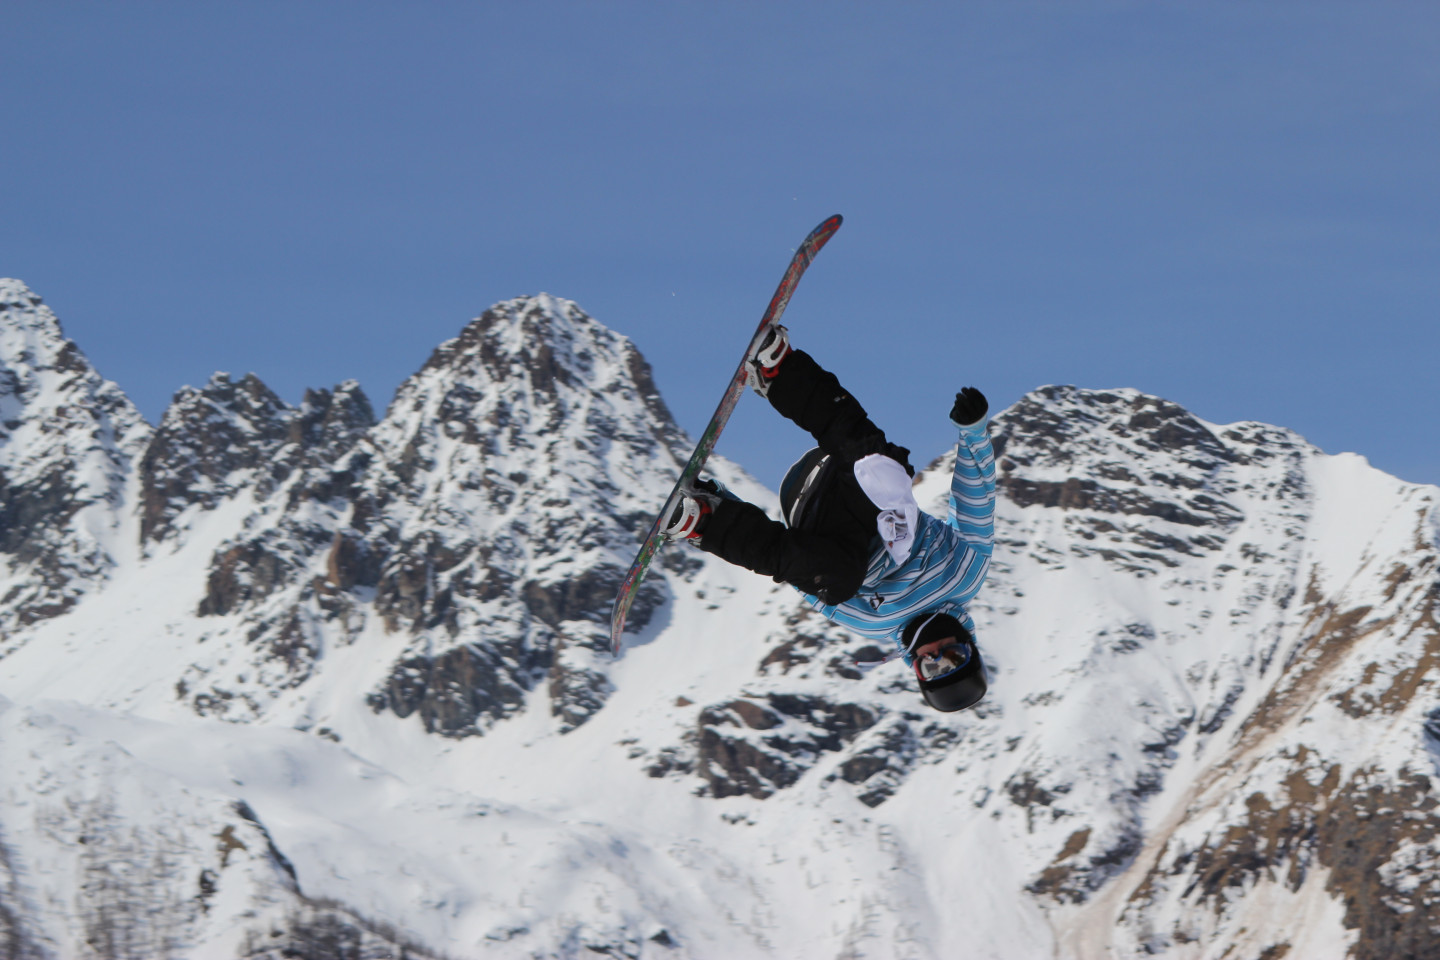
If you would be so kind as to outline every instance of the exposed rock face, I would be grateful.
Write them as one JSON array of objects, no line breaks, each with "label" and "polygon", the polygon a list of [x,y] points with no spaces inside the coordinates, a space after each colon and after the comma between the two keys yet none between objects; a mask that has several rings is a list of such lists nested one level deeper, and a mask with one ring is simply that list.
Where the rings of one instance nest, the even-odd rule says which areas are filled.
[{"label": "exposed rock face", "polygon": [[743,794],[762,800],[780,789],[793,785],[821,754],[839,751],[877,721],[872,709],[853,703],[833,703],[823,697],[776,693],[763,700],[738,699],[703,710],[700,714],[698,740],[699,775],[706,781],[708,794],[719,798]]},{"label": "exposed rock face", "polygon": [[[1345,462],[1326,462],[1293,434],[1255,423],[1213,429],[1173,405],[1129,391],[1093,392],[1046,387],[1006,412],[996,425],[1001,488],[1012,506],[1002,510],[990,604],[1025,635],[1058,628],[1073,634],[1084,654],[1063,667],[1072,677],[1025,699],[1057,731],[1089,709],[1083,698],[1068,712],[1063,704],[1089,685],[1105,691],[1111,709],[1085,719],[1089,748],[1057,733],[1022,740],[1028,755],[1005,781],[1005,796],[1055,853],[1028,888],[1044,900],[1086,908],[1069,914],[1066,944],[1083,954],[1107,939],[1119,950],[1164,955],[1197,943],[1234,942],[1264,920],[1246,909],[1246,894],[1275,885],[1295,898],[1329,895],[1344,904],[1344,923],[1357,933],[1348,957],[1422,956],[1440,904],[1431,891],[1435,806],[1433,756],[1421,731],[1440,673],[1436,517],[1434,491],[1379,481],[1332,500]],[[1143,584],[1153,612],[1143,620],[1026,617],[1021,580],[1058,586],[1096,561]],[[1271,924],[1266,956],[1304,949],[1305,929]],[[1131,658],[1145,658],[1149,681],[1125,689],[1105,681]],[[1130,760],[1106,747],[1124,728],[1140,740]],[[1020,576],[1025,568],[1050,571],[1044,580]],[[1375,510],[1376,499],[1401,506]]]},{"label": "exposed rock face", "polygon": [[[659,401],[645,363],[628,341],[606,330],[570,303],[543,296],[498,304],[437,350],[423,369],[402,386],[383,421],[372,427],[368,402],[353,384],[309,394],[299,410],[288,408],[251,376],[235,384],[219,375],[203,390],[179,394],[146,458],[146,536],[166,538],[177,520],[245,496],[256,503],[243,535],[227,540],[212,556],[199,615],[241,621],[249,654],[186,680],[185,695],[203,712],[239,719],[263,709],[264,700],[307,679],[328,635],[346,644],[368,629],[411,637],[383,681],[364,694],[374,710],[419,718],[427,730],[456,738],[474,734],[522,708],[527,692],[543,684],[561,729],[574,729],[601,707],[609,693],[606,629],[611,604],[638,537],[651,520],[653,493],[688,445]],[[634,606],[630,626],[642,630],[665,597],[665,574],[657,569]],[[289,651],[283,664],[266,651]]]},{"label": "exposed rock face", "polygon": [[161,540],[171,533],[175,517],[191,505],[207,510],[253,483],[256,467],[267,463],[286,437],[286,405],[251,373],[236,383],[225,373],[216,373],[203,389],[187,387],[178,392],[164,415],[141,462],[141,535],[143,540]]},{"label": "exposed rock face", "polygon": [[[300,409],[292,408],[277,399],[251,374],[234,390],[222,373],[205,389],[172,406],[146,456],[146,500],[142,522],[154,520],[147,534],[160,539],[168,529],[168,519],[183,509],[211,509],[216,503],[242,494],[259,501],[274,500],[273,508],[303,512],[308,502],[343,498],[347,476],[329,469],[333,463],[357,445],[374,422],[370,402],[354,381],[343,382],[333,390],[307,390]],[[329,525],[309,519],[292,519],[282,529],[264,525],[256,536],[224,544],[210,560],[206,594],[197,608],[200,616],[225,615],[263,600],[307,574],[310,556],[335,540]],[[200,441],[181,430],[178,440],[167,441],[168,457],[157,452],[168,423],[193,417],[196,408],[209,409],[207,439]],[[167,487],[176,493],[162,497],[157,491]]]},{"label": "exposed rock face", "polygon": [[894,795],[910,771],[926,752],[949,743],[952,738],[948,730],[941,726],[916,726],[902,716],[894,718],[884,728],[875,728],[858,743],[832,775],[857,787],[856,797],[867,807],[876,808]]},{"label": "exposed rock face", "polygon": [[376,422],[370,401],[356,381],[350,380],[337,385],[334,390],[312,389],[306,391],[299,409],[290,423],[287,438],[287,460],[292,469],[331,464],[356,444]]},{"label": "exposed rock face", "polygon": [[[1183,896],[1223,919],[1229,899],[1254,887],[1261,880],[1299,892],[1313,872],[1319,872],[1328,891],[1345,904],[1345,921],[1360,934],[1349,956],[1359,960],[1420,959],[1433,954],[1440,901],[1440,853],[1434,814],[1439,802],[1429,776],[1402,769],[1398,786],[1372,769],[1360,769],[1344,784],[1340,767],[1317,768],[1306,764],[1314,758],[1307,751],[1299,755],[1274,798],[1261,790],[1236,798],[1233,824],[1207,837],[1204,846],[1183,852],[1166,864],[1165,876],[1156,876],[1137,906],[1179,881],[1185,885]],[[1183,926],[1176,931],[1180,939],[1199,939],[1203,925],[1191,919],[1189,938]]]},{"label": "exposed rock face", "polygon": [[[1440,555],[1435,491],[1381,481],[1333,499],[1344,461],[1327,461],[1292,433],[1256,423],[1214,428],[1172,404],[1133,392],[1046,388],[1030,395],[995,420],[1000,495],[994,572],[974,611],[995,682],[987,702],[961,716],[940,716],[917,706],[903,676],[867,677],[850,664],[879,655],[801,612],[785,621],[742,696],[703,707],[675,744],[642,752],[651,776],[693,778],[699,795],[773,800],[818,774],[830,789],[847,789],[866,807],[880,808],[926,765],[952,761],[964,784],[969,768],[986,770],[969,799],[977,816],[1014,823],[1039,862],[1025,889],[1062,916],[1060,948],[1085,957],[1110,949],[1180,956],[1194,943],[1242,942],[1264,922],[1245,908],[1245,893],[1275,883],[1295,897],[1333,897],[1356,936],[1349,957],[1424,956],[1440,923],[1440,799],[1435,784],[1435,691],[1440,683]],[[951,460],[946,455],[919,478],[922,505],[942,516]],[[1272,924],[1256,955],[1308,949],[1303,928]],[[1117,599],[1095,600],[1094,582],[1107,583]],[[1007,675],[1025,687],[1006,697]],[[1055,593],[1077,604],[1049,606]]]},{"label": "exposed rock face", "polygon": [[[385,419],[373,432],[374,455],[360,481],[350,516],[339,532],[333,564],[342,581],[375,580],[375,610],[390,630],[410,630],[422,635],[371,703],[403,715],[418,709],[429,727],[454,736],[474,732],[521,707],[523,693],[546,678],[554,712],[568,728],[584,722],[607,697],[605,623],[634,544],[653,507],[643,494],[687,446],[655,392],[647,367],[629,343],[597,324],[573,304],[544,296],[497,304],[434,353],[423,369],[401,388]],[[663,595],[663,577],[656,575],[637,604],[632,628],[642,629]],[[488,680],[476,685],[471,672],[478,669]]]},{"label": "exposed rock face", "polygon": [[298,469],[328,465],[351,448],[375,422],[369,402],[354,380],[340,385],[334,391],[308,390],[298,410],[281,401],[252,373],[233,383],[228,374],[216,373],[203,389],[186,387],[175,395],[140,462],[142,540],[150,542],[171,537],[177,516],[188,509],[208,510],[246,490],[259,500],[270,495]]},{"label": "exposed rock face", "polygon": [[514,656],[525,652],[517,644],[507,649],[491,644],[484,647],[457,646],[437,655],[410,657],[395,664],[385,685],[369,697],[375,710],[389,709],[402,718],[418,714],[428,732],[451,736],[463,736],[477,732],[477,721],[484,722],[520,709],[527,690],[513,679]]},{"label": "exposed rock face", "polygon": [[[1226,468],[1296,453],[1296,439],[1263,427],[1239,444],[1226,444],[1186,411],[1172,403],[1132,392],[1094,392],[1062,387],[1045,387],[1027,396],[998,419],[994,440],[998,461],[998,486],[1007,500],[1019,507],[1050,507],[1069,512],[1072,528],[1084,539],[1127,547],[1113,555],[1126,557],[1138,570],[1177,566],[1175,555],[1203,556],[1219,548],[1244,515],[1242,507],[1228,497],[1235,492],[1235,481],[1225,476]],[[1270,482],[1278,500],[1304,495],[1302,472],[1289,470]]]},{"label": "exposed rock face", "polygon": [[73,342],[65,339],[57,319],[39,297],[17,280],[0,279],[0,657],[12,647],[5,641],[26,625],[69,611],[77,599],[107,577],[119,545],[127,479],[151,429],[119,388],[99,376]]},{"label": "exposed rock face", "polygon": [[274,929],[265,934],[250,931],[240,947],[238,957],[243,960],[364,960],[396,957],[417,960],[447,960],[444,956],[429,950],[390,925],[369,920],[337,903],[303,901]]}]

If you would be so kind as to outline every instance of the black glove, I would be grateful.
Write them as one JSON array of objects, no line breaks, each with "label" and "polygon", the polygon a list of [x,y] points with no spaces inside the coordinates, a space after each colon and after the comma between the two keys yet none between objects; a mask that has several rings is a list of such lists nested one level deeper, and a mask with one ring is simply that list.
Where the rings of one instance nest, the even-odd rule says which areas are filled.
[{"label": "black glove", "polygon": [[988,411],[988,403],[984,395],[976,388],[967,386],[957,393],[954,405],[950,413],[950,420],[958,426],[966,426],[975,424],[985,417]]}]

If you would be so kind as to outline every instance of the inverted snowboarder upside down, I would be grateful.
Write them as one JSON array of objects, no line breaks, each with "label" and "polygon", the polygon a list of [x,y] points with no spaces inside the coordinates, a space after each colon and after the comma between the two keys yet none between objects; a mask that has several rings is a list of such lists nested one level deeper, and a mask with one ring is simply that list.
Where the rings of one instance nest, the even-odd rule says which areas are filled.
[{"label": "inverted snowboarder upside down", "polygon": [[960,433],[946,522],[920,511],[912,493],[909,451],[888,441],[854,397],[804,351],[790,348],[787,329],[774,323],[758,333],[748,355],[748,384],[780,413],[810,433],[819,444],[789,469],[780,488],[783,524],[711,480],[699,481],[675,509],[664,532],[669,539],[683,539],[727,561],[794,586],[826,617],[869,639],[894,642],[897,652],[914,668],[925,702],[941,711],[956,711],[975,705],[987,690],[986,672],[974,639],[974,623],[966,607],[986,578],[993,549],[995,481],[994,454],[988,434],[988,403],[980,391],[970,386],[959,391],[949,417]]}]

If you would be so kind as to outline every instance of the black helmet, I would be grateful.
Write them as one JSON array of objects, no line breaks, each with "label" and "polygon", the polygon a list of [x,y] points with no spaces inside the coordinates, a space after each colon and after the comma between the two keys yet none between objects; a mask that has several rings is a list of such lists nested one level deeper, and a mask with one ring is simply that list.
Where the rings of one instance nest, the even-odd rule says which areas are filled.
[{"label": "black helmet", "polygon": [[906,624],[901,637],[908,653],[939,640],[954,639],[938,650],[934,656],[915,657],[914,666],[922,695],[930,706],[944,712],[958,711],[972,706],[982,699],[987,689],[986,671],[978,649],[971,634],[955,617],[939,611],[917,615]]},{"label": "black helmet", "polygon": [[818,500],[817,493],[827,484],[833,459],[822,452],[818,446],[808,451],[787,470],[780,487],[780,500],[783,517],[788,528],[800,530],[807,529],[813,518]]}]

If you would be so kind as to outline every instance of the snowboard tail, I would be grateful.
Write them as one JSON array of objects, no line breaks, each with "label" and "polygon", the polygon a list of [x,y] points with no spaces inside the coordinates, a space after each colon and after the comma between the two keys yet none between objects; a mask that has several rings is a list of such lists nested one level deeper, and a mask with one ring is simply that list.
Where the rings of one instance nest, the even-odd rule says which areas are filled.
[{"label": "snowboard tail", "polygon": [[[612,654],[618,656],[621,647],[625,621],[638,589],[652,561],[665,542],[662,531],[681,498],[689,491],[708,458],[746,386],[746,355],[742,356],[736,371],[674,487],[655,520],[620,588],[612,612],[611,635]],[[828,218],[812,230],[796,251],[759,324],[746,342],[746,351],[757,333],[770,323],[778,322],[803,274],[820,250],[840,227],[843,218],[838,214]]]}]

